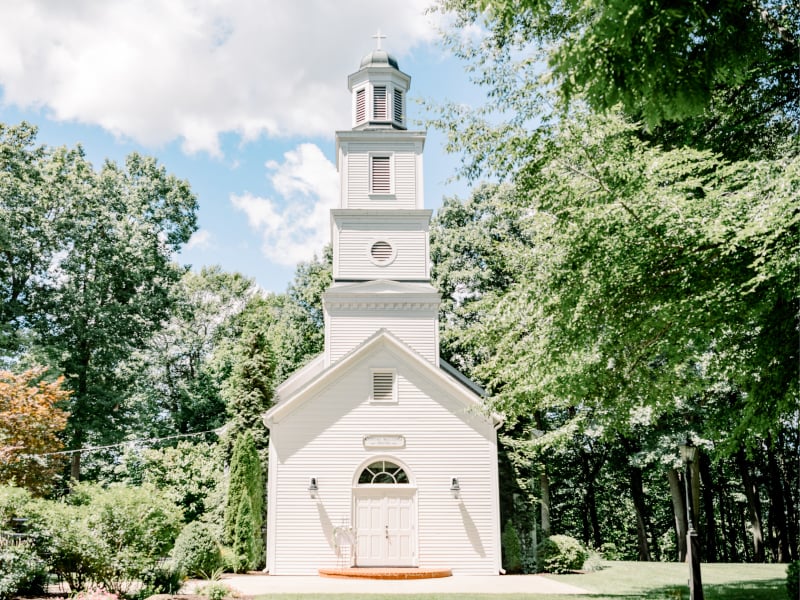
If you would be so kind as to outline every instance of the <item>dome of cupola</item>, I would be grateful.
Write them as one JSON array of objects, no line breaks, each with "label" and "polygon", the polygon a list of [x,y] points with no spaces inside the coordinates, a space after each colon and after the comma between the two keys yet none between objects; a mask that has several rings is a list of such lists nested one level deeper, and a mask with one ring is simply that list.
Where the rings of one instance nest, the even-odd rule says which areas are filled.
[{"label": "dome of cupola", "polygon": [[348,76],[348,86],[352,94],[353,102],[353,129],[406,129],[406,95],[410,86],[410,77],[400,71],[397,60],[380,46],[380,40],[386,37],[379,32],[373,37],[377,39],[377,47],[362,58],[358,71]]},{"label": "dome of cupola", "polygon": [[396,59],[383,49],[376,49],[371,52],[362,58],[359,68],[376,67],[391,67],[400,70]]}]

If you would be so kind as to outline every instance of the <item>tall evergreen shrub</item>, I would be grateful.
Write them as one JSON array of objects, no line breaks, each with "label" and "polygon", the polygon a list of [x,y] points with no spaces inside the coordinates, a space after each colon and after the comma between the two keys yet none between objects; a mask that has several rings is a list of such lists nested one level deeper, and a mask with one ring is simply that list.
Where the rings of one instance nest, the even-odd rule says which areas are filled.
[{"label": "tall evergreen shrub", "polygon": [[513,574],[522,572],[522,545],[517,531],[511,520],[508,520],[503,530],[501,539],[502,545],[503,566],[507,573]]},{"label": "tall evergreen shrub", "polygon": [[224,532],[225,542],[233,547],[236,558],[236,570],[240,571],[259,568],[263,561],[264,549],[262,533],[264,505],[264,484],[259,456],[251,433],[249,431],[237,437],[232,456],[230,470],[230,478],[224,524]]}]

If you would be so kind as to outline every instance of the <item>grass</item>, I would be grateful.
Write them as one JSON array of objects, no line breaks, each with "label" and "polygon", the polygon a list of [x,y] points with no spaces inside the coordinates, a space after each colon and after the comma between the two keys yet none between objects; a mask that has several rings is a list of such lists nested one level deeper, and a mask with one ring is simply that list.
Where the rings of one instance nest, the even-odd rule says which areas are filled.
[{"label": "grass", "polygon": [[[521,594],[417,594],[412,597],[421,600],[667,600],[688,600],[688,567],[682,563],[645,563],[621,562],[604,562],[599,570],[583,574],[559,575],[546,575],[551,579],[585,589],[590,593],[578,595]],[[702,564],[701,570],[705,600],[786,600],[786,564]],[[398,594],[325,594],[325,600],[398,600]],[[271,594],[255,600],[308,600],[319,598],[319,594]]]},{"label": "grass", "polygon": [[[649,600],[688,600],[688,565],[681,563],[605,562],[600,570],[580,575],[549,575],[552,579],[584,588],[593,594],[569,598],[591,598],[597,600],[609,598],[624,599],[639,598]],[[704,595],[707,600],[783,600],[786,596],[786,564],[701,564],[701,571]]]}]

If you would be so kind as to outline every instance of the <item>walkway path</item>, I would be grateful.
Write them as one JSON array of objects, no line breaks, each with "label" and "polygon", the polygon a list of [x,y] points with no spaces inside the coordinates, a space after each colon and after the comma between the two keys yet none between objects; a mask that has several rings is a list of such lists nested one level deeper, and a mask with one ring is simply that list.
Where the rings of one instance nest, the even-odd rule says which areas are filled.
[{"label": "walkway path", "polygon": [[244,595],[253,596],[272,594],[427,594],[454,593],[489,594],[586,594],[587,590],[552,580],[540,575],[470,576],[456,576],[436,579],[392,581],[327,578],[312,576],[273,576],[252,574],[254,575],[228,575],[223,578],[223,582]]}]

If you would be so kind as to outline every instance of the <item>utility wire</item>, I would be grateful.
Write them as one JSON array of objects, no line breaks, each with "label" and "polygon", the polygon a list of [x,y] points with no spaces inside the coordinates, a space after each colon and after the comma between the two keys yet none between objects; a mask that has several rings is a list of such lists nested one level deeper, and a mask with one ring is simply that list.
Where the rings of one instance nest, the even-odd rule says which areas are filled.
[{"label": "utility wire", "polygon": [[130,440],[113,444],[99,446],[95,446],[78,449],[67,450],[37,454],[25,454],[20,456],[29,457],[43,457],[61,455],[69,455],[77,453],[90,452],[131,445],[136,444],[149,444],[172,439],[194,437],[210,433],[216,433],[218,436],[225,432],[226,426],[220,428],[198,432],[182,434],[176,434],[159,438],[140,439]]}]

